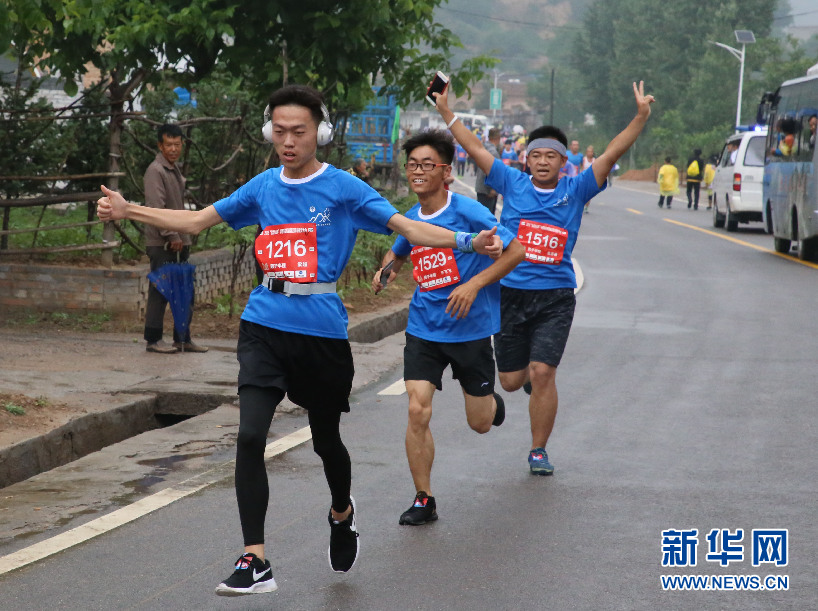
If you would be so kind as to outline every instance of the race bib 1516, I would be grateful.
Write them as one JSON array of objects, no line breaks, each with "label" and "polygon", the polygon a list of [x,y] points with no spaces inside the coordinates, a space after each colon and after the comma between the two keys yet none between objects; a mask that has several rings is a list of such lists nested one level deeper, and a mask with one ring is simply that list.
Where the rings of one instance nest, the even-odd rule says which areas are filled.
[{"label": "race bib 1516", "polygon": [[543,223],[522,219],[519,225],[517,239],[525,246],[526,252],[525,257],[527,261],[538,264],[557,265],[562,262],[564,251],[568,238],[568,231],[563,228]]}]

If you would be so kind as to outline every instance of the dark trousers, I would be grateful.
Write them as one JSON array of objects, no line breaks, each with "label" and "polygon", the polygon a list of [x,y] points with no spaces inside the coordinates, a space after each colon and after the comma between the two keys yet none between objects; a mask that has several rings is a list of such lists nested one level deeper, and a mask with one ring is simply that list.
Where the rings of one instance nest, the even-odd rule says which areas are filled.
[{"label": "dark trousers", "polygon": [[483,193],[477,193],[477,201],[488,208],[492,214],[495,214],[497,199],[497,195],[491,196],[487,194]]},{"label": "dark trousers", "polygon": [[[688,203],[688,208],[690,208],[692,203],[694,208],[698,208],[700,193],[700,181],[692,181],[688,180],[686,186],[686,192]],[[693,193],[693,197],[691,197],[691,192]]]},{"label": "dark trousers", "polygon": [[[284,392],[275,386],[266,388],[244,385],[239,388],[240,411],[235,468],[235,487],[244,542],[246,546],[264,544],[264,524],[269,501],[269,485],[264,456],[268,433],[276,407],[284,397]],[[311,431],[314,451],[321,459],[332,500],[332,508],[339,512],[345,511],[349,505],[351,481],[351,463],[349,454],[340,436],[340,411],[328,410],[324,411],[308,410],[308,419]]]},{"label": "dark trousers", "polygon": [[670,208],[673,197],[674,196],[670,195],[668,196],[660,196],[659,200],[658,205],[661,209],[666,200],[667,208]]},{"label": "dark trousers", "polygon": [[[144,335],[144,339],[149,343],[154,343],[163,339],[163,324],[167,301],[151,282],[148,291]],[[149,246],[145,250],[149,258],[151,271],[155,271],[167,263],[184,262],[188,260],[190,252],[190,247],[186,246],[178,253],[157,246],[153,247]],[[192,318],[192,307],[188,321],[188,330],[184,338],[180,336],[174,324],[173,342],[191,342],[189,325]]]}]

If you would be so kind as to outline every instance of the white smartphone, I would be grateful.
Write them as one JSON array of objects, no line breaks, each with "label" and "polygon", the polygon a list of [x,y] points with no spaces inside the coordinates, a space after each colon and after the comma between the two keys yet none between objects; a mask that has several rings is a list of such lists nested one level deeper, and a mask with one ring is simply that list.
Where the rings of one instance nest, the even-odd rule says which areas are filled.
[{"label": "white smartphone", "polygon": [[435,93],[442,93],[446,87],[449,81],[448,77],[440,71],[437,72],[433,80],[426,93],[426,100],[435,107],[436,105],[436,101],[432,94]]}]

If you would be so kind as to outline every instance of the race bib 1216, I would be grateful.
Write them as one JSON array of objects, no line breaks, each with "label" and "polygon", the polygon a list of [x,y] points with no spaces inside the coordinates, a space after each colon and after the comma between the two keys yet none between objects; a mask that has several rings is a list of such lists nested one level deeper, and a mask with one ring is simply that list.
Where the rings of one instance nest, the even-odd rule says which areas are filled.
[{"label": "race bib 1216", "polygon": [[263,230],[255,240],[255,252],[256,258],[263,271],[275,277],[298,283],[317,282],[317,240],[316,225],[312,223],[296,223],[269,226]]}]

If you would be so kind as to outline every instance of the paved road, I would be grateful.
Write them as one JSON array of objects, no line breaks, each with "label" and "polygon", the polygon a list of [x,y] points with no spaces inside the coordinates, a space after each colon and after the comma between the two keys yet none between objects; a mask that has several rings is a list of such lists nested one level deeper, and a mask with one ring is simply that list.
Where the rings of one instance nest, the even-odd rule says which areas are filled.
[{"label": "paved road", "polygon": [[[525,609],[537,606],[558,609],[727,609],[814,608],[818,535],[814,518],[816,457],[814,315],[816,268],[771,253],[771,238],[750,227],[732,235],[712,228],[706,211],[658,210],[653,196],[622,182],[595,200],[585,218],[576,253],[586,275],[569,344],[559,375],[561,409],[549,451],[557,473],[548,479],[529,476],[525,460],[529,444],[525,395],[507,395],[508,414],[505,425],[481,437],[466,429],[460,394],[450,381],[436,400],[433,429],[438,447],[433,481],[441,520],[423,528],[398,527],[397,519],[414,494],[403,454],[406,396],[377,395],[401,376],[396,368],[356,394],[352,413],[343,419],[343,433],[353,458],[353,491],[359,504],[362,556],[352,574],[337,576],[326,565],[328,498],[320,465],[307,442],[269,460],[272,497],[267,520],[268,543],[279,592],[235,601],[211,595],[241,548],[229,464],[211,478],[216,483],[76,547],[0,577],[0,608],[271,609]],[[663,592],[661,575],[715,577],[722,583],[736,583],[727,576],[772,576],[788,582],[788,591]],[[697,531],[696,566],[663,566],[663,531]],[[788,565],[776,566],[773,543],[766,550],[771,561],[752,567],[752,529],[788,530]],[[706,536],[744,529],[744,541],[710,549]],[[706,559],[708,552],[731,551],[731,545],[744,555],[725,566]],[[303,427],[303,418],[291,415],[276,424],[288,433]]]}]

